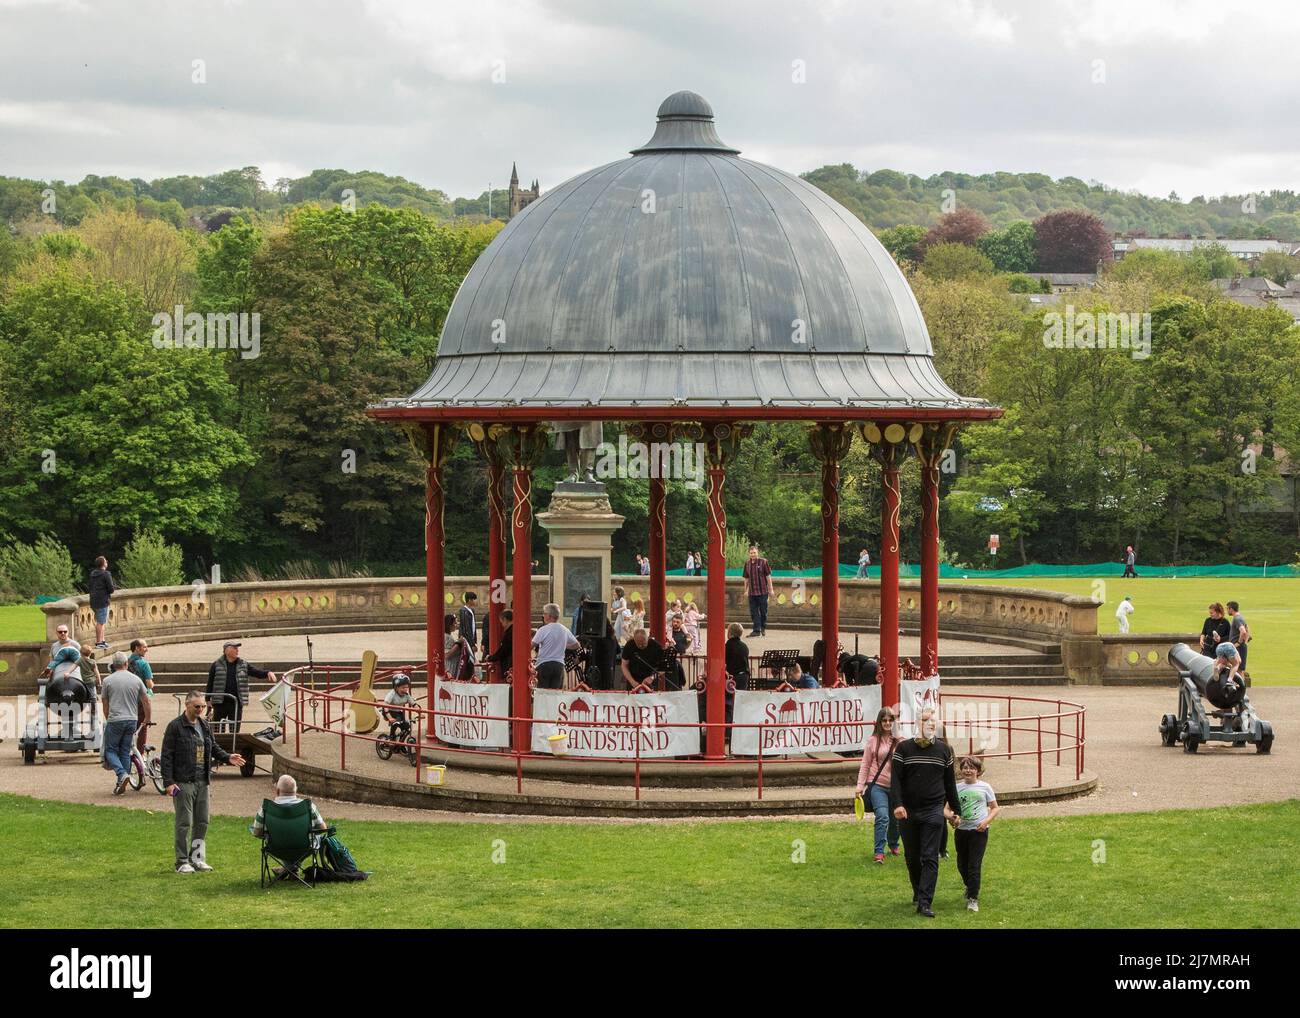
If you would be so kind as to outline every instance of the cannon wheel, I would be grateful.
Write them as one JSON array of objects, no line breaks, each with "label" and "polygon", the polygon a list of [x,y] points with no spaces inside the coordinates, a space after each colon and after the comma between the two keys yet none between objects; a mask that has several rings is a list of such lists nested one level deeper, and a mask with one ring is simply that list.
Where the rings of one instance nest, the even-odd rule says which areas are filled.
[{"label": "cannon wheel", "polygon": [[240,767],[240,775],[246,778],[254,776],[256,768],[255,758],[249,757]]},{"label": "cannon wheel", "polygon": [[1273,733],[1270,725],[1265,723],[1261,725],[1261,737],[1257,747],[1257,753],[1262,754],[1270,754],[1273,741]]},{"label": "cannon wheel", "polygon": [[1162,717],[1159,729],[1162,743],[1165,747],[1171,747],[1177,743],[1178,729],[1177,718],[1173,715],[1167,714]]},{"label": "cannon wheel", "polygon": [[22,756],[24,765],[34,765],[36,753],[36,749],[34,745],[26,745],[22,747]]},{"label": "cannon wheel", "polygon": [[1184,751],[1187,753],[1196,753],[1201,740],[1195,735],[1189,732],[1184,739]]}]

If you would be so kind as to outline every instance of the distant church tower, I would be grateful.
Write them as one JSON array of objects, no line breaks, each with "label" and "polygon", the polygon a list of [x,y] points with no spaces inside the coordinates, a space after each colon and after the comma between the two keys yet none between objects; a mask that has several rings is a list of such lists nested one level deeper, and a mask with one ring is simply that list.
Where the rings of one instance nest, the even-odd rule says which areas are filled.
[{"label": "distant church tower", "polygon": [[512,170],[509,187],[509,214],[508,218],[512,218],[528,205],[539,198],[540,194],[538,182],[534,180],[531,189],[525,190],[520,189],[516,165],[512,163]]}]

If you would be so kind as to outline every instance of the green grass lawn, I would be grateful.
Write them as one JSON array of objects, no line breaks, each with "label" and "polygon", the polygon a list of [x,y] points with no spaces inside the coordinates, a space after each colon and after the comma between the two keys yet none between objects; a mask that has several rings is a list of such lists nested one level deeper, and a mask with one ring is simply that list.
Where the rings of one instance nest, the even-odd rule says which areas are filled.
[{"label": "green grass lawn", "polygon": [[0,607],[0,642],[26,642],[43,640],[45,635],[45,623],[44,616],[39,606],[33,605],[8,605]]},{"label": "green grass lawn", "polygon": [[[1098,611],[1098,631],[1105,635],[1119,632],[1114,608],[1125,595],[1131,596],[1136,610],[1130,617],[1130,628],[1133,633],[1172,632],[1198,633],[1207,614],[1205,610],[1210,602],[1238,601],[1252,632],[1248,662],[1252,680],[1263,685],[1300,685],[1300,587],[1300,579],[1172,578],[1140,578],[1136,580],[1104,579],[1104,600]],[[1094,595],[1094,580],[1086,578],[1043,578],[1030,581],[980,580],[954,581],[1057,591],[1089,597]]]},{"label": "green grass lawn", "polygon": [[[1300,839],[1300,801],[1226,809],[995,821],[985,866],[981,913],[966,913],[953,859],[941,862],[935,921],[914,914],[902,858],[871,864],[865,824],[788,821],[743,821],[701,824],[433,824],[417,822],[343,822],[339,834],[373,878],[362,884],[259,889],[257,848],[242,818],[217,818],[208,835],[208,857],[217,872],[182,876],[172,872],[170,808],[151,814],[133,810],[57,803],[2,795],[0,835],[0,923],[7,927],[240,927],[244,926],[733,927],[1147,927],[1300,927],[1300,871],[1293,858]],[[1211,862],[1225,850],[1232,856],[1230,880],[1213,882]]]}]

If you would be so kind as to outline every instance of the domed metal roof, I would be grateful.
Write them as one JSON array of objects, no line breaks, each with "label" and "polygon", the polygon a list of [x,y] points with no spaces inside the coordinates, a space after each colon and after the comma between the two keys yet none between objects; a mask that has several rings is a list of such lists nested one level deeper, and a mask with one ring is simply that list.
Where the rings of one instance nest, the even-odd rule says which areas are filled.
[{"label": "domed metal roof", "polygon": [[679,92],[663,101],[653,138],[627,158],[583,173],[545,194],[512,219],[475,262],[448,312],[433,373],[407,400],[387,401],[385,407],[483,406],[618,409],[685,404],[695,406],[976,408],[988,405],[956,395],[936,373],[927,330],[915,298],[896,264],[864,224],[817,188],[792,174],[742,158],[717,137],[710,104],[692,92]]}]

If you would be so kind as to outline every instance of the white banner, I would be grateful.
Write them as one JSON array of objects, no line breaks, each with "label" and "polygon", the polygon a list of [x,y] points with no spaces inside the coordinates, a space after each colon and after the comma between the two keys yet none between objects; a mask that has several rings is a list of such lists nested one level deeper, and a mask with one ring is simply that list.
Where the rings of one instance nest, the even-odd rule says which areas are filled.
[{"label": "white banner", "polygon": [[919,680],[899,680],[899,714],[897,733],[901,738],[910,738],[916,736],[915,723],[922,709],[933,709],[937,720],[942,721],[942,715],[940,711],[940,682],[939,675]]},{"label": "white banner", "polygon": [[778,755],[861,750],[872,731],[869,725],[874,722],[881,706],[881,688],[877,685],[865,686],[799,690],[787,692],[736,691],[734,703],[734,724],[739,725],[762,725],[762,728],[734,728],[732,736],[732,752],[737,755],[758,756],[762,746],[762,755]]},{"label": "white banner", "polygon": [[[568,753],[574,756],[634,759],[638,755],[636,722],[641,725],[639,755],[644,758],[698,755],[701,751],[701,729],[686,727],[660,727],[669,724],[699,724],[698,695],[694,692],[631,694],[552,690],[534,689],[533,716],[541,720],[532,724],[532,750],[548,754],[551,750],[547,737],[560,731],[568,731]],[[574,721],[595,723],[588,725],[572,725]]]},{"label": "white banner", "polygon": [[510,701],[510,685],[503,683],[479,684],[444,680],[438,678],[431,709],[472,716],[458,717],[438,713],[434,715],[435,735],[441,742],[483,748],[509,748],[509,722],[504,720],[489,720],[489,718],[504,718],[509,715]]}]

